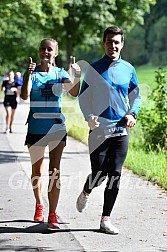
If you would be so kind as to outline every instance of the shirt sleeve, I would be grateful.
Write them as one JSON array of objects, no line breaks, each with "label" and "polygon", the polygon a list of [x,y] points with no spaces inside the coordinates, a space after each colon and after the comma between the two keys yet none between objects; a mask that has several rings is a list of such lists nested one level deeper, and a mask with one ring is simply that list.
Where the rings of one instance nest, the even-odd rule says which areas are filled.
[{"label": "shirt sleeve", "polygon": [[4,80],[2,83],[2,87],[6,87],[6,82]]},{"label": "shirt sleeve", "polygon": [[70,76],[66,70],[63,69],[65,68],[61,68],[61,75],[62,83],[66,80],[70,80],[71,82],[71,77]]},{"label": "shirt sleeve", "polygon": [[141,104],[141,99],[140,90],[138,82],[137,75],[135,69],[133,69],[132,77],[131,78],[129,90],[128,94],[129,98],[129,102],[130,108],[129,113],[135,113],[137,115],[139,111]]},{"label": "shirt sleeve", "polygon": [[90,69],[89,67],[85,74],[84,79],[82,83],[82,84],[79,96],[79,102],[80,108],[86,121],[88,121],[90,116],[94,114],[92,113],[92,109],[91,96],[92,98],[91,91],[91,80]]},{"label": "shirt sleeve", "polygon": [[16,88],[21,86],[16,80],[15,85]]}]

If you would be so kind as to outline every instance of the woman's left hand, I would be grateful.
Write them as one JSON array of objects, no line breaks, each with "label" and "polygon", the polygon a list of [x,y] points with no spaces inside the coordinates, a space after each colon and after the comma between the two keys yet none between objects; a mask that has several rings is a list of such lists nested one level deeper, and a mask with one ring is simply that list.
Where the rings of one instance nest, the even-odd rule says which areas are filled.
[{"label": "woman's left hand", "polygon": [[79,65],[76,63],[75,62],[75,58],[73,55],[71,58],[71,67],[74,72],[75,77],[76,77],[80,78],[81,74],[81,70]]}]

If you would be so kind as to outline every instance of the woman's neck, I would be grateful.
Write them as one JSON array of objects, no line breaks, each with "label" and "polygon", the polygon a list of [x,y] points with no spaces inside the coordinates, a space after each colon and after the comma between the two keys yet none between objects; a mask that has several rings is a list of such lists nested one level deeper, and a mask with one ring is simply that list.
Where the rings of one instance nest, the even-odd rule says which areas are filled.
[{"label": "woman's neck", "polygon": [[51,63],[44,63],[46,64],[42,63],[39,65],[39,70],[42,72],[47,72],[45,73],[49,72],[52,68],[53,67]]},{"label": "woman's neck", "polygon": [[14,81],[14,79],[10,79],[9,77],[8,83],[13,83]]}]

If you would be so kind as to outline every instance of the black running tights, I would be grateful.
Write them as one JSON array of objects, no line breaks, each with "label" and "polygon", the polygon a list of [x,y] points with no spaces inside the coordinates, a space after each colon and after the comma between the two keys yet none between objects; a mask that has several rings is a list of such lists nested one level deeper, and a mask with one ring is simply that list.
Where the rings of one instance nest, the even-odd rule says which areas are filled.
[{"label": "black running tights", "polygon": [[89,137],[89,148],[91,165],[92,173],[88,175],[84,188],[85,192],[91,193],[92,189],[100,185],[107,177],[107,181],[104,193],[104,200],[102,216],[110,216],[112,210],[118,194],[121,174],[123,164],[127,155],[129,138],[128,135],[126,136],[113,137],[105,139],[102,135],[94,133],[95,132],[90,132]]}]

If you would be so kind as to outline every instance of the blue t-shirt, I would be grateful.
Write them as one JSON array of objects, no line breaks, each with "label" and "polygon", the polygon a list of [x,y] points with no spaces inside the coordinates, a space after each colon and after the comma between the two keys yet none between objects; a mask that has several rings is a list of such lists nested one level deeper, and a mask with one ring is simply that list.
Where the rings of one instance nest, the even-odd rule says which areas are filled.
[{"label": "blue t-shirt", "polygon": [[59,130],[66,130],[65,123],[65,118],[61,112],[62,98],[62,83],[66,80],[70,80],[69,74],[62,68],[55,67],[53,66],[49,73],[40,72],[38,65],[31,74],[32,88],[30,94],[30,109],[27,121],[28,125],[28,132],[32,134],[42,134],[53,133]]}]

